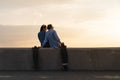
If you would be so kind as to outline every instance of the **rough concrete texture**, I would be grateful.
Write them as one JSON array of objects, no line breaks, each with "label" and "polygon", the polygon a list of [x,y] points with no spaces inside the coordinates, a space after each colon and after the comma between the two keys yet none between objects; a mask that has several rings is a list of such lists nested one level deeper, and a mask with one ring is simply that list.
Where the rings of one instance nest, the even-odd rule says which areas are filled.
[{"label": "rough concrete texture", "polygon": [[68,72],[60,71],[0,71],[0,80],[120,80],[120,71],[66,71]]},{"label": "rough concrete texture", "polygon": [[[69,70],[120,70],[120,48],[67,48],[68,54],[68,64]],[[0,70],[34,70],[33,65],[34,67],[33,57],[33,53],[32,48],[0,48]],[[61,60],[60,53],[60,49],[44,48],[39,48],[38,59],[38,70],[61,70],[62,65]]]},{"label": "rough concrete texture", "polygon": [[23,48],[24,49],[20,48],[3,48],[5,49],[0,49],[0,70],[32,70],[33,63],[32,56],[32,50],[31,49]]}]

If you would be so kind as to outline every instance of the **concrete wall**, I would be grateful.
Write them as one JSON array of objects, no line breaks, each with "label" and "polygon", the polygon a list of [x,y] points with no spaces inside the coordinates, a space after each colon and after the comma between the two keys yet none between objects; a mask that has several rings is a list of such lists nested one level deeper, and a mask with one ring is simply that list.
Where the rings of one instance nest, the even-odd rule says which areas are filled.
[{"label": "concrete wall", "polygon": [[26,47],[26,49],[18,48],[1,48],[0,51],[0,70],[31,70],[32,68],[33,63],[32,56],[32,50],[31,49],[27,49]]},{"label": "concrete wall", "polygon": [[[69,70],[120,70],[120,48],[67,48],[68,53],[68,57],[69,65],[68,63]],[[34,67],[33,59],[33,55],[32,48],[0,48],[0,70],[34,70],[33,65]],[[62,65],[61,60],[60,53],[60,49],[42,48],[40,48],[39,51],[38,58],[39,70],[60,70]]]},{"label": "concrete wall", "polygon": [[85,48],[81,49],[77,48],[79,49],[68,49],[69,61],[69,68],[72,70],[120,70],[120,48]]}]

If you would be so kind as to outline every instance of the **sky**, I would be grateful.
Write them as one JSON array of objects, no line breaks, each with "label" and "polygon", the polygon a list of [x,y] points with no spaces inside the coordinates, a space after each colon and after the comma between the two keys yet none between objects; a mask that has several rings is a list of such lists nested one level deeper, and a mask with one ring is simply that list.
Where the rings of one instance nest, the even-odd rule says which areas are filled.
[{"label": "sky", "polygon": [[66,42],[64,43],[69,47],[119,47],[120,45],[120,0],[0,0],[0,33],[1,31],[0,37],[1,35],[0,42],[0,47],[31,47],[35,45],[39,46],[39,42],[37,36],[36,36],[39,31],[40,26],[43,24],[53,24],[54,27],[62,42]]}]

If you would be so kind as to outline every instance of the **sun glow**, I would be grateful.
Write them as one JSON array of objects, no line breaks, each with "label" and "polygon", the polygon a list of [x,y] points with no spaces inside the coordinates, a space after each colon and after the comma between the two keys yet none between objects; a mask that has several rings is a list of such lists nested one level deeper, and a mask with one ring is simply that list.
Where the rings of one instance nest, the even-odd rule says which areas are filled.
[{"label": "sun glow", "polygon": [[[116,46],[120,46],[120,1],[118,0],[18,0],[16,3],[16,0],[1,0],[0,3],[1,4],[0,9],[0,32],[1,32],[0,36],[2,37],[0,40],[0,47],[16,46],[19,47],[29,47],[36,45],[40,46],[39,39],[38,41],[37,34],[39,30],[40,26],[40,25],[45,24],[53,24],[53,25],[58,33],[62,42],[66,42],[64,43],[69,47],[106,47],[111,46],[109,47]],[[17,25],[13,27],[11,26],[10,28],[10,25]],[[18,25],[25,25],[23,26],[16,26]],[[25,3],[23,2],[27,2],[27,4]]]}]

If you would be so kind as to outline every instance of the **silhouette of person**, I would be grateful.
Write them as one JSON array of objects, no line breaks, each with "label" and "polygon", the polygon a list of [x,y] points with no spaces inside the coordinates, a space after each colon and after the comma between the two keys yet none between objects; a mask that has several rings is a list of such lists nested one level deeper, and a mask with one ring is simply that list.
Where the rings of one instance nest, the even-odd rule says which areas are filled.
[{"label": "silhouette of person", "polygon": [[46,47],[50,47],[48,42],[43,46],[42,45],[44,41],[46,33],[47,27],[47,26],[43,24],[40,29],[40,32],[38,34],[38,38],[40,42],[42,47]]},{"label": "silhouette of person", "polygon": [[47,27],[48,31],[46,32],[45,39],[42,45],[43,47],[48,41],[51,48],[59,48],[60,47],[60,43],[61,43],[59,38],[55,30],[54,31],[54,26],[53,28],[52,24],[49,24]]}]

